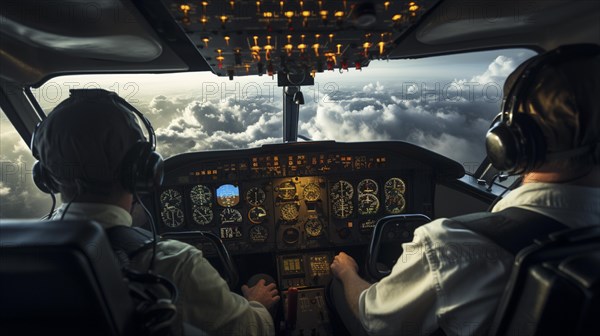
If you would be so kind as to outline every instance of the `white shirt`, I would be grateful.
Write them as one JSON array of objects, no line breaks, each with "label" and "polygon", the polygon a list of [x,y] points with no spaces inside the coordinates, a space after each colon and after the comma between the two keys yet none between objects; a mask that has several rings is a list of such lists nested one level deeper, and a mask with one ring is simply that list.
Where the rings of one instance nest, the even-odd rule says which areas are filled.
[{"label": "white shirt", "polygon": [[[491,241],[447,219],[437,219],[417,229],[412,242],[403,245],[404,252],[393,268],[391,274],[362,292],[359,299],[360,321],[370,335],[427,335],[439,328],[443,329],[447,335],[474,335],[485,334],[491,326],[492,319],[507,282],[514,258]],[[574,228],[600,224],[600,188],[541,183],[528,183],[514,190],[494,207],[493,212],[515,206],[541,213]]]},{"label": "white shirt", "polygon": [[[273,321],[267,309],[259,302],[246,300],[244,297],[230,291],[225,281],[204,257],[201,251],[190,245],[176,240],[162,240],[157,245],[157,251],[154,267],[154,272],[169,279],[177,286],[179,293],[177,304],[178,318],[212,335],[274,335],[275,331]],[[97,221],[106,229],[117,225],[132,226],[132,216],[121,207],[111,205],[92,203],[72,203],[66,212],[65,219],[76,219],[85,218]],[[131,267],[138,270],[147,270],[153,250],[149,249],[131,260]],[[64,203],[57,211],[53,219],[61,218],[65,208]]]}]

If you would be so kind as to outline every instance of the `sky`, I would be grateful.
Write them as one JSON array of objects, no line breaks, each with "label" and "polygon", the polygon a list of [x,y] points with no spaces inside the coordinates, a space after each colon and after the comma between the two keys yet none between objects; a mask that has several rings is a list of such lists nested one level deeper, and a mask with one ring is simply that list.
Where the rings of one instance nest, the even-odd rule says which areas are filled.
[{"label": "sky", "polygon": [[[412,60],[374,61],[361,71],[317,73],[313,87],[302,87],[306,103],[300,107],[299,133],[313,140],[334,140],[344,142],[383,140],[403,140],[422,146],[455,160],[464,165],[467,171],[473,171],[485,156],[484,137],[492,119],[500,110],[503,84],[506,78],[520,63],[534,55],[530,50],[501,50]],[[255,147],[282,141],[282,90],[270,76],[239,77],[233,81],[205,73],[182,73],[178,74],[110,75],[65,76],[52,79],[34,91],[34,95],[47,114],[61,101],[67,98],[69,88],[104,88],[118,93],[148,117],[156,131],[158,142],[157,150],[166,158],[184,152]],[[50,210],[50,197],[37,190],[31,179],[31,167],[34,161],[26,144],[19,136],[2,112],[0,116],[0,218],[40,218]]]}]

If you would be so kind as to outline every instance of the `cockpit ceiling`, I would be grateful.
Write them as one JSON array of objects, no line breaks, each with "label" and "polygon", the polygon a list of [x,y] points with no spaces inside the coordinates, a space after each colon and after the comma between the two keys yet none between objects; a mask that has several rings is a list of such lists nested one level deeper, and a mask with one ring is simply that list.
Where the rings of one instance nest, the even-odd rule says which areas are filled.
[{"label": "cockpit ceiling", "polygon": [[395,46],[394,42],[417,22],[421,16],[436,5],[439,0],[397,1],[366,1],[362,0],[334,1],[299,0],[269,1],[242,0],[234,1],[197,1],[163,0],[172,15],[212,68],[213,72],[220,76],[272,75],[276,73],[295,74],[314,74],[330,70],[344,70],[366,67],[372,59],[386,59]]}]

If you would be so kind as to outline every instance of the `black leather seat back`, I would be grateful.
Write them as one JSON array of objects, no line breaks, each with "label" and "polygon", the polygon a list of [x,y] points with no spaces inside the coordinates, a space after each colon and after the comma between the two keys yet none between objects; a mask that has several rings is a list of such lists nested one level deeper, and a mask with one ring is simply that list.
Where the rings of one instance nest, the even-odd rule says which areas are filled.
[{"label": "black leather seat back", "polygon": [[11,331],[15,334],[43,334],[116,335],[133,334],[133,305],[116,259],[100,225],[90,221],[33,221],[1,220],[0,225],[0,326],[3,331]]},{"label": "black leather seat back", "polygon": [[571,230],[558,234],[552,235],[550,240],[523,250],[516,258],[510,280],[497,312],[490,335],[600,335],[600,262],[600,226]]}]

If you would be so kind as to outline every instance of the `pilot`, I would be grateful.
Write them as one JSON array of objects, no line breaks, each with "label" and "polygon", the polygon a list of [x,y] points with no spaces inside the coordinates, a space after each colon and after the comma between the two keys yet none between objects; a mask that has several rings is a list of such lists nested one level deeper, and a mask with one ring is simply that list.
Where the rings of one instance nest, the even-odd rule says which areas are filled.
[{"label": "pilot", "polygon": [[[496,168],[522,175],[522,184],[494,206],[491,212],[498,212],[511,207],[518,207],[544,215],[569,227],[576,228],[600,223],[600,103],[596,95],[600,90],[600,46],[574,45],[560,48],[535,57],[519,67],[510,75],[505,84],[506,102],[512,102],[514,110],[497,119],[486,137],[488,156]],[[332,285],[332,298],[342,320],[351,334],[392,335],[427,335],[441,331],[448,335],[485,334],[491,326],[492,319],[507,282],[514,258],[489,240],[466,228],[452,219],[440,218],[416,229],[412,243],[404,244],[404,253],[397,261],[390,274],[377,283],[371,284],[358,275],[359,267],[353,258],[344,252],[339,253],[332,262],[331,270],[337,280]],[[513,117],[513,128],[519,127],[528,135],[538,132],[541,138],[534,146],[538,153],[530,152],[524,163],[509,157],[516,154],[506,152],[509,146],[499,146],[497,137],[507,125],[504,119]],[[480,246],[496,253],[492,259],[485,253],[471,253],[466,257],[453,258],[451,246]],[[530,121],[517,125],[523,118]],[[518,92],[510,93],[512,87]]]},{"label": "pilot", "polygon": [[[104,90],[93,89],[89,90],[72,90],[69,98],[59,104],[37,128],[32,139],[32,148],[47,177],[61,194],[63,204],[55,213],[52,219],[90,219],[99,222],[105,230],[118,226],[132,226],[131,212],[133,197],[132,192],[123,179],[125,161],[135,162],[142,152],[149,151],[147,141],[129,104],[115,94]],[[275,284],[266,285],[263,279],[251,287],[244,285],[242,289],[244,296],[231,292],[226,282],[204,257],[202,252],[191,245],[173,240],[163,240],[157,243],[153,267],[153,272],[167,278],[178,288],[179,296],[177,302],[178,322],[185,322],[210,334],[229,335],[271,335],[275,333],[273,320],[268,310],[280,299]],[[145,249],[130,260],[132,269],[145,272],[154,254],[152,249]],[[160,156],[152,151],[146,155]]]}]

